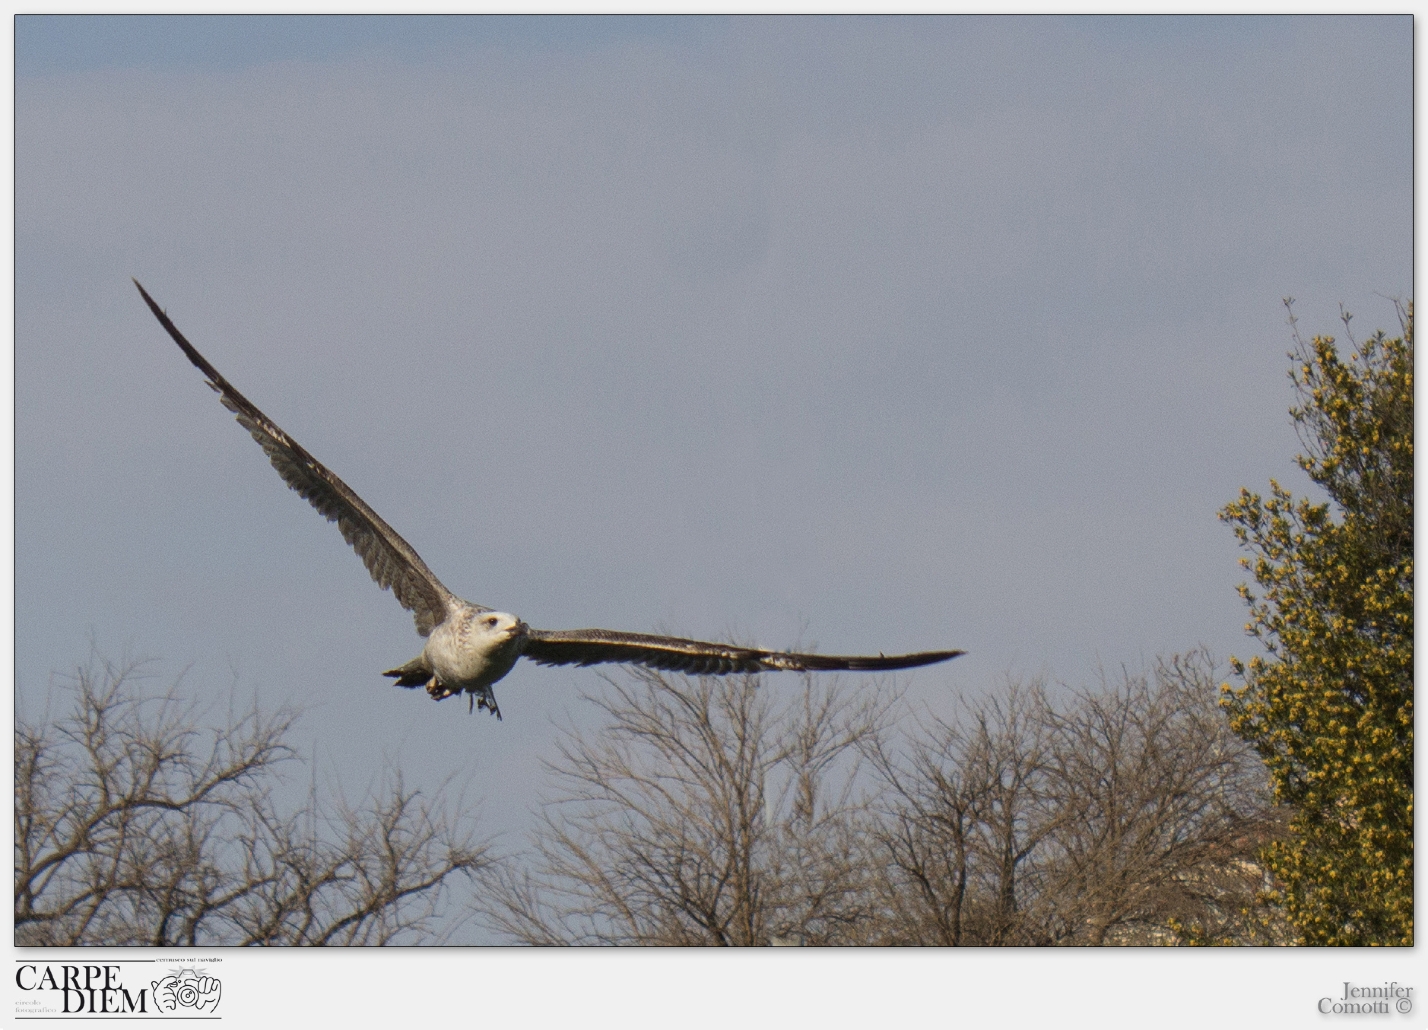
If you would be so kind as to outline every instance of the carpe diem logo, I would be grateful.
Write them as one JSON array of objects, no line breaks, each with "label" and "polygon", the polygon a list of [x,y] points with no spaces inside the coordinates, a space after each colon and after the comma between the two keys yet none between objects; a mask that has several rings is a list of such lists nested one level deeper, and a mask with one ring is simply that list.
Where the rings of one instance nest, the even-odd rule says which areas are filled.
[{"label": "carpe diem logo", "polygon": [[210,1012],[217,1008],[221,995],[221,983],[216,977],[201,975],[195,969],[185,968],[158,981],[151,982],[156,1007],[163,1012],[190,1010],[197,1012]]},{"label": "carpe diem logo", "polygon": [[15,1008],[15,1018],[89,1018],[106,1015],[125,1017],[144,1015],[221,1018],[212,1015],[222,998],[222,982],[207,969],[201,971],[196,965],[176,966],[164,973],[149,962],[137,966],[126,962],[89,964],[43,963],[20,962],[14,980],[21,993]]}]

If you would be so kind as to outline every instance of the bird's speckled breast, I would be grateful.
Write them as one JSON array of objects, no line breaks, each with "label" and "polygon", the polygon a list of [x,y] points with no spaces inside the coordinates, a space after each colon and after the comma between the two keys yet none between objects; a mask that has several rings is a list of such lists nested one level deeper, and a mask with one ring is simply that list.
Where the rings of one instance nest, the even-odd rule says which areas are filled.
[{"label": "bird's speckled breast", "polygon": [[508,673],[520,656],[524,640],[523,636],[508,637],[487,632],[478,620],[489,613],[472,606],[452,614],[432,631],[423,652],[427,660],[444,685],[453,690],[477,690],[498,681]]}]

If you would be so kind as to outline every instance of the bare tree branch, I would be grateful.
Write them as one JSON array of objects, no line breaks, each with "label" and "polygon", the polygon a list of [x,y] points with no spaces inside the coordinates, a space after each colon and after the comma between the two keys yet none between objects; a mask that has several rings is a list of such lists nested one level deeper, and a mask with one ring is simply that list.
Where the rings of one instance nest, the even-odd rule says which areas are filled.
[{"label": "bare tree branch", "polygon": [[396,772],[359,808],[341,803],[330,813],[311,795],[305,808],[282,816],[270,795],[282,764],[297,757],[285,740],[297,716],[288,708],[268,716],[253,708],[215,729],[201,730],[202,710],[172,689],[157,695],[142,692],[140,663],[118,665],[95,658],[73,677],[73,710],[61,719],[30,724],[16,714],[15,931],[17,945],[378,944],[427,942],[455,928],[443,905],[453,873],[471,875],[488,861],[487,850],[446,806],[444,788],[431,801],[406,788]]},{"label": "bare tree branch", "polygon": [[524,870],[508,863],[493,879],[487,915],[495,928],[526,943],[678,944],[745,945],[784,941],[835,943],[856,940],[863,924],[869,873],[858,825],[864,804],[854,787],[861,759],[857,745],[878,732],[890,700],[886,691],[865,691],[857,702],[837,685],[805,678],[802,691],[790,704],[774,705],[762,689],[760,677],[693,678],[637,669],[588,698],[607,718],[596,734],[567,731],[550,766],[557,792],[542,814]]},{"label": "bare tree branch", "polygon": [[1277,939],[1256,896],[1265,885],[1254,855],[1275,825],[1262,766],[1230,730],[1220,710],[1213,661],[1201,651],[1160,662],[1149,676],[1124,675],[1122,682],[1074,693],[1058,706],[1041,686],[1010,684],[950,722],[935,721],[914,736],[901,756],[880,739],[869,757],[886,790],[875,832],[884,856],[888,942],[955,945],[1148,943],[1193,940],[1265,942]]}]

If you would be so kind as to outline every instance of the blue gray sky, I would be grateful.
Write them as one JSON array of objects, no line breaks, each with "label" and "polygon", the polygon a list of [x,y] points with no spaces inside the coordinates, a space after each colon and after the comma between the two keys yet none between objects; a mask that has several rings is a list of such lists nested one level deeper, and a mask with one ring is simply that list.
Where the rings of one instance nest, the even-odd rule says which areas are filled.
[{"label": "blue gray sky", "polygon": [[485,797],[491,829],[519,831],[559,721],[585,719],[575,694],[595,673],[521,665],[498,686],[503,724],[389,685],[378,673],[418,652],[410,616],[374,586],[336,532],[287,489],[138,300],[135,275],[226,377],[382,512],[454,592],[548,628],[601,626],[848,653],[965,647],[968,656],[903,678],[911,701],[941,710],[1011,674],[1080,683],[1198,645],[1248,656],[1235,540],[1215,514],[1242,486],[1307,485],[1294,466],[1283,298],[1292,294],[1303,330],[1336,334],[1341,302],[1361,333],[1398,326],[1390,298],[1412,296],[1412,21],[1407,18],[664,19],[20,18],[16,24],[16,670],[22,706],[89,652],[150,654],[198,694],[240,688],[302,705],[320,773],[361,785],[385,755],[421,784],[456,775]]}]

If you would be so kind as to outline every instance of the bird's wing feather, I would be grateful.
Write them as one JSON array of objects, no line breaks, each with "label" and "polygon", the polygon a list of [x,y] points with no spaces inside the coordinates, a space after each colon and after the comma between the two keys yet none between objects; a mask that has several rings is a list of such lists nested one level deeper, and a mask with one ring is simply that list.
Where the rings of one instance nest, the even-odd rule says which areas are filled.
[{"label": "bird's wing feather", "polygon": [[336,522],[342,534],[363,561],[373,580],[384,589],[390,588],[403,607],[413,612],[418,633],[425,637],[446,618],[449,606],[457,601],[428,568],[415,550],[336,475],[326,468],[233,387],[182,335],[165,313],[135,279],[143,300],[192,363],[204,373],[211,388],[220,394],[221,401],[256,440],[285,482],[330,521]]},{"label": "bird's wing feather", "polygon": [[530,629],[522,655],[541,664],[586,666],[604,663],[627,663],[695,675],[717,675],[775,670],[814,671],[883,671],[914,667],[945,661],[964,653],[960,651],[941,651],[889,656],[844,656],[768,651],[682,638],[594,629],[553,631]]}]

